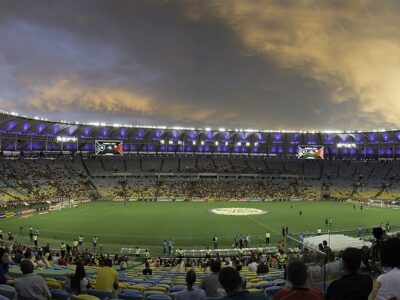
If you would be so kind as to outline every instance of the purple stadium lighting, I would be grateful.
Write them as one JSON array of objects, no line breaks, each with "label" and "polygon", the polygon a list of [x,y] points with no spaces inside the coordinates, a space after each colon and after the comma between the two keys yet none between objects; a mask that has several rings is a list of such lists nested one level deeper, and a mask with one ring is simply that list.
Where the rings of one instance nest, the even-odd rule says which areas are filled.
[{"label": "purple stadium lighting", "polygon": [[28,123],[24,123],[23,127],[23,131],[25,132],[29,130],[30,126],[30,124]]},{"label": "purple stadium lighting", "polygon": [[14,128],[15,126],[15,122],[14,121],[10,121],[8,125],[8,130],[10,130]]},{"label": "purple stadium lighting", "polygon": [[108,129],[107,128],[103,128],[102,133],[103,137],[107,137],[108,135]]},{"label": "purple stadium lighting", "polygon": [[38,132],[39,134],[42,133],[45,128],[46,127],[42,124],[39,124],[38,128]]}]

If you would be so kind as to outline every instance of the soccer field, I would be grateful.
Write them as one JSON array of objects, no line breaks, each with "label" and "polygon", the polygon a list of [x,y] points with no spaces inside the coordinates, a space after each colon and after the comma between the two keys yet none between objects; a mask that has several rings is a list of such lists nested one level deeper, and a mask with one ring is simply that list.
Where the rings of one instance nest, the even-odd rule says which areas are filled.
[{"label": "soccer field", "polygon": [[[139,245],[143,248],[148,247],[155,253],[160,253],[163,239],[172,239],[175,248],[182,246],[186,249],[211,247],[213,235],[218,235],[220,247],[231,247],[235,236],[241,234],[247,234],[251,236],[251,244],[257,246],[264,243],[265,232],[271,231],[273,243],[281,238],[281,226],[288,226],[292,235],[307,231],[314,232],[320,227],[325,230],[325,218],[333,218],[331,231],[355,230],[359,227],[372,227],[388,222],[392,225],[399,224],[400,216],[399,210],[381,208],[365,207],[362,211],[358,205],[355,210],[351,204],[331,202],[221,202],[209,203],[175,202],[162,203],[158,202],[131,202],[126,204],[115,202],[93,202],[81,205],[77,208],[66,209],[45,214],[31,216],[27,218],[17,217],[0,220],[0,227],[4,233],[12,230],[17,241],[29,244],[28,229],[31,226],[40,230],[39,245],[48,242],[57,249],[62,241],[72,244],[73,239],[82,234],[85,240],[85,246],[91,249],[91,241],[94,235],[98,236],[99,244],[103,244],[104,251],[111,252],[117,252],[123,247],[133,247]],[[227,216],[211,214],[210,209],[215,208],[234,208],[232,207],[253,208],[267,211],[267,214],[247,216]],[[21,225],[23,229],[23,236],[18,234]],[[298,215],[301,209],[302,215]]]}]

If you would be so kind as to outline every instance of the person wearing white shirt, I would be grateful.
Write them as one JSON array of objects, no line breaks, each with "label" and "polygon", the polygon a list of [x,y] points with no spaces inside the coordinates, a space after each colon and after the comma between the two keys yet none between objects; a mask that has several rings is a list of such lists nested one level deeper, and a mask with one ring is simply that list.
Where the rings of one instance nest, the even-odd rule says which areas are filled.
[{"label": "person wearing white shirt", "polygon": [[258,271],[257,270],[258,265],[256,261],[251,261],[248,265],[248,267],[249,271],[254,272]]},{"label": "person wearing white shirt", "polygon": [[380,251],[381,262],[383,266],[393,268],[388,272],[383,274],[378,277],[376,283],[373,294],[374,294],[373,299],[377,300],[396,299],[400,299],[400,238],[393,238],[382,242],[381,246]]}]

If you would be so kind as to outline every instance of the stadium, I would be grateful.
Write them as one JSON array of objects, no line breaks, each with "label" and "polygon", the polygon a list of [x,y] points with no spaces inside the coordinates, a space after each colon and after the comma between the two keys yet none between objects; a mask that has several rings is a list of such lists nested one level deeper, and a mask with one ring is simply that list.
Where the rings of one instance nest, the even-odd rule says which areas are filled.
[{"label": "stadium", "polygon": [[[1,117],[1,175],[0,189],[2,205],[1,228],[4,233],[12,232],[16,241],[30,245],[28,228],[40,229],[40,243],[53,245],[70,244],[81,235],[89,248],[95,235],[98,239],[102,252],[134,255],[137,246],[143,255],[146,249],[153,255],[163,256],[163,242],[167,240],[173,243],[173,252],[184,249],[186,257],[204,256],[208,246],[215,254],[213,238],[218,237],[218,247],[230,255],[237,254],[236,239],[246,236],[247,249],[263,248],[267,251],[274,251],[275,245],[283,240],[281,228],[288,227],[293,240],[287,240],[289,249],[296,247],[301,235],[329,234],[332,249],[343,250],[347,245],[370,246],[372,227],[389,226],[394,233],[399,229],[399,178],[400,167],[397,158],[400,153],[400,131],[342,132],[286,132],[245,130],[141,127],[124,125],[84,124],[39,120],[2,112]],[[339,235],[348,237],[351,241],[333,240]],[[271,235],[270,244],[265,244],[265,232]],[[303,157],[304,148],[316,155]],[[324,224],[327,218],[332,219],[332,224]]]},{"label": "stadium", "polygon": [[400,300],[400,162],[399,23],[400,1],[317,1],[231,0],[227,1],[123,0],[80,1],[56,0],[2,0],[0,7],[0,300],[333,300]]}]

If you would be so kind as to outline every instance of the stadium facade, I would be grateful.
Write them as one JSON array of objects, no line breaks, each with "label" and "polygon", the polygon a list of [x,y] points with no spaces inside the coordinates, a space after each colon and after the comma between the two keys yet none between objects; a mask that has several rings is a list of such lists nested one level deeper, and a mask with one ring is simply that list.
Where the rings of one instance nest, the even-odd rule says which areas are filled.
[{"label": "stadium facade", "polygon": [[95,141],[122,141],[124,154],[146,153],[151,154],[208,154],[221,155],[225,154],[240,155],[256,155],[286,158],[294,158],[298,153],[298,146],[323,146],[325,158],[330,159],[397,159],[400,155],[400,130],[352,131],[288,131],[228,129],[205,129],[146,126],[137,126],[99,123],[95,124],[85,124],[66,122],[57,122],[41,119],[24,117],[3,112],[0,116],[0,149],[3,153],[28,152],[34,152],[95,153]]}]

